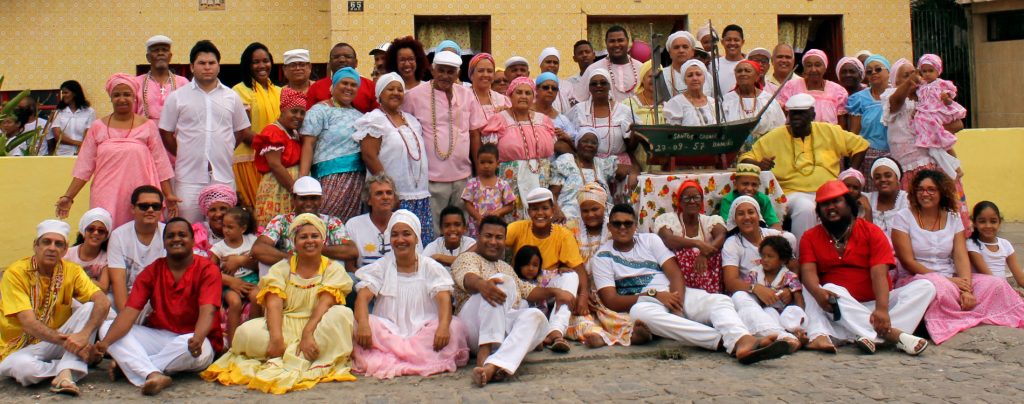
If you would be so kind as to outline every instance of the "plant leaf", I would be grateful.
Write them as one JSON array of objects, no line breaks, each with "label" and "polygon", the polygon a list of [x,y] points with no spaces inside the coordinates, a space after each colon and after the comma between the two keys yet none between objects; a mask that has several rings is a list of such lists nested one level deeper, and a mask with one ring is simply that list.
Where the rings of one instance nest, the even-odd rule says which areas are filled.
[{"label": "plant leaf", "polygon": [[2,111],[0,111],[0,114],[5,115],[10,115],[21,100],[26,97],[30,94],[31,90],[26,89],[22,91],[6,103],[3,106]]}]

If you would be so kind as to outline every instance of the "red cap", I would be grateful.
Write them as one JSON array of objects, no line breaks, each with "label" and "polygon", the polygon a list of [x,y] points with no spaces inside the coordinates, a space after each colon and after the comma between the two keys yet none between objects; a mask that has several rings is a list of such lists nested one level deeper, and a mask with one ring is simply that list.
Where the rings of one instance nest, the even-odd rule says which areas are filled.
[{"label": "red cap", "polygon": [[840,197],[848,193],[848,187],[841,180],[830,180],[822,185],[816,192],[815,202],[820,203]]}]

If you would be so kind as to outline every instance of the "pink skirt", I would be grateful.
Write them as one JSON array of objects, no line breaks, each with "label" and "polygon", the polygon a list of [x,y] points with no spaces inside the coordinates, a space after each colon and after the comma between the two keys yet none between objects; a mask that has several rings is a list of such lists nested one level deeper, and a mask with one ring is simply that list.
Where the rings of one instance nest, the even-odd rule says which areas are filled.
[{"label": "pink skirt", "polygon": [[437,329],[437,321],[433,320],[424,325],[416,334],[406,337],[395,335],[387,326],[388,321],[373,315],[369,316],[373,339],[373,348],[368,350],[355,343],[353,355],[353,372],[382,379],[388,379],[398,376],[413,375],[426,376],[446,372],[453,372],[459,367],[467,364],[469,357],[469,350],[466,338],[467,331],[463,323],[456,317],[452,318],[450,326],[450,339],[448,345],[440,351],[434,351],[433,346],[434,337]]},{"label": "pink skirt", "polygon": [[927,279],[936,287],[936,297],[929,306],[924,318],[928,332],[935,344],[941,344],[960,332],[982,324],[1020,328],[1024,328],[1024,301],[1006,280],[991,276],[976,273],[972,274],[972,285],[977,304],[971,311],[961,311],[959,288],[943,275],[935,273],[914,276],[914,279]]}]

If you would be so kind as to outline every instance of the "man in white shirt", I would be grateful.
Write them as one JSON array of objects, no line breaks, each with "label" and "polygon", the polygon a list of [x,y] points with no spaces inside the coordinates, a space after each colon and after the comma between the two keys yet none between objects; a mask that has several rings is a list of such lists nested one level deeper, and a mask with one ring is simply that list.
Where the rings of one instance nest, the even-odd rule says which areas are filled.
[{"label": "man in white shirt", "polygon": [[[634,95],[639,82],[639,73],[642,63],[630,56],[628,52],[630,45],[629,35],[623,27],[616,25],[608,29],[605,36],[605,42],[608,55],[604,60],[590,64],[584,77],[589,77],[591,70],[601,68],[607,70],[611,76],[609,81],[611,85],[610,97],[615,102],[620,102]],[[588,91],[582,100],[588,100],[590,96]]]},{"label": "man in white shirt", "polygon": [[169,153],[176,156],[174,187],[182,202],[178,205],[179,215],[192,222],[202,221],[204,212],[200,212],[197,199],[201,189],[216,182],[234,187],[233,160],[233,151],[238,144],[251,142],[250,122],[244,106],[236,93],[218,80],[220,53],[210,41],[204,40],[196,43],[189,56],[194,78],[191,83],[175,91],[166,99],[159,126],[164,145]]},{"label": "man in white shirt", "polygon": [[728,296],[708,293],[699,289],[687,288],[674,256],[657,235],[649,233],[636,234],[636,213],[629,204],[614,205],[607,225],[613,239],[604,243],[589,261],[600,300],[610,309],[628,313],[634,321],[643,323],[653,334],[710,350],[716,350],[723,347],[744,365],[780,357],[789,352],[789,345],[773,336],[759,339],[752,335],[743,324]]},{"label": "man in white shirt", "polygon": [[734,24],[730,24],[723,29],[722,43],[725,50],[725,55],[719,57],[717,60],[718,81],[723,95],[733,90],[736,84],[734,69],[739,62],[745,59],[742,49],[744,42],[744,38],[743,29],[739,26]]},{"label": "man in white shirt", "polygon": [[360,268],[375,261],[391,251],[390,235],[384,233],[398,202],[398,198],[393,180],[388,175],[376,175],[368,177],[365,181],[362,195],[363,201],[369,208],[369,213],[351,218],[345,226],[348,235],[358,250],[358,259],[356,268]]},{"label": "man in white shirt", "polygon": [[110,281],[110,292],[113,296],[114,308],[119,312],[123,311],[130,291],[136,277],[150,264],[165,254],[162,235],[164,224],[159,222],[163,205],[163,196],[159,188],[148,185],[135,188],[131,197],[133,220],[120,226],[112,232],[109,239],[107,256]]},{"label": "man in white shirt", "polygon": [[[585,39],[575,42],[573,49],[573,61],[579,66],[579,74],[565,79],[560,82],[560,93],[564,94],[572,107],[579,102],[589,98],[589,86],[585,84],[581,84],[584,78],[584,74],[589,66],[595,62],[595,54],[591,43]],[[567,113],[568,111],[562,112]]]}]

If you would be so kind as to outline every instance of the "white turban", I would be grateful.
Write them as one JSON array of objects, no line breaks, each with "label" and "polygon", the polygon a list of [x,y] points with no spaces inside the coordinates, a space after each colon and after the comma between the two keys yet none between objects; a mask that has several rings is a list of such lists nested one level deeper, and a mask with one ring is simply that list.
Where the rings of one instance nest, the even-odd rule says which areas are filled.
[{"label": "white turban", "polygon": [[596,76],[602,76],[609,80],[610,80],[610,76],[609,72],[605,69],[601,68],[595,68],[590,70],[589,68],[586,80],[588,86],[592,78]]},{"label": "white turban", "polygon": [[746,195],[743,195],[735,199],[730,207],[728,220],[725,227],[730,230],[737,226],[736,219],[736,211],[741,204],[752,204],[757,212],[758,218],[759,221],[763,221],[759,204],[754,198]]},{"label": "white turban", "polygon": [[80,220],[78,229],[80,234],[85,235],[87,227],[94,222],[98,221],[104,224],[108,232],[112,232],[112,216],[108,211],[101,207],[97,207],[89,210],[83,214]]},{"label": "white turban", "polygon": [[[404,223],[411,227],[417,238],[417,246],[422,246],[421,230],[421,223],[418,217],[410,211],[405,209],[400,209],[394,212],[393,212],[388,224],[384,236],[390,238],[391,233],[394,226],[399,223]],[[417,249],[419,252],[419,247]]]},{"label": "white turban", "polygon": [[394,72],[390,72],[379,77],[378,78],[375,85],[375,94],[377,99],[379,100],[381,94],[390,83],[395,82],[399,82],[401,85],[404,92],[405,88],[404,81],[398,73]]},{"label": "white turban", "polygon": [[37,225],[37,239],[48,233],[54,233],[63,237],[67,241],[70,230],[70,225],[63,221],[52,219],[48,219]]},{"label": "white turban", "polygon": [[699,68],[703,73],[706,77],[709,73],[705,64],[699,60],[695,59],[691,59],[683,63],[681,67],[680,71],[685,78],[686,71],[691,67],[695,66]]},{"label": "white turban", "polygon": [[672,44],[678,39],[683,38],[687,39],[692,47],[695,47],[698,42],[688,31],[677,31],[669,36],[666,42],[665,48],[667,50],[672,48]]},{"label": "white turban", "polygon": [[900,181],[902,175],[900,169],[895,161],[888,157],[882,157],[875,160],[872,165],[870,169],[870,175],[872,176],[877,169],[881,167],[887,167],[891,169],[895,174],[897,181]]},{"label": "white turban", "polygon": [[544,60],[549,56],[555,56],[560,62],[561,58],[560,53],[556,48],[552,47],[544,48],[540,54],[538,61],[538,65],[542,65]]},{"label": "white turban", "polygon": [[696,39],[700,40],[701,39],[705,36],[709,35],[713,32],[712,31],[709,25],[705,24],[706,25],[702,26],[697,30]]}]

